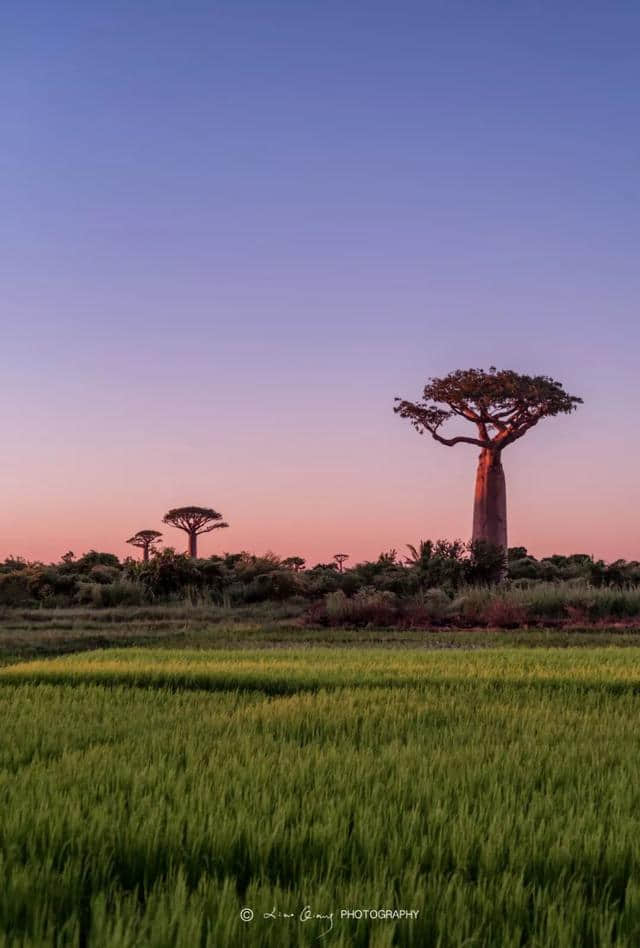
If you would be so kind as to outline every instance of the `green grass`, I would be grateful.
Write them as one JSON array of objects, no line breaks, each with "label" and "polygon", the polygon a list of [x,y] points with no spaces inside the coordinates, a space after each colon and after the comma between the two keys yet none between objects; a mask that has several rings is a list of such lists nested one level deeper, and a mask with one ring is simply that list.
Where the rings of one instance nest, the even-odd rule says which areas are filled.
[{"label": "green grass", "polygon": [[[376,946],[636,946],[640,940],[640,649],[494,650],[305,649],[237,650],[116,649],[17,664],[0,669],[2,732],[0,740],[0,945],[164,946]],[[417,921],[340,920],[341,908],[401,908],[420,911]],[[299,912],[306,904],[319,914],[337,913],[332,931],[318,940],[327,922],[263,918],[264,912]],[[251,924],[239,920],[244,905],[256,912]]]},{"label": "green grass", "polygon": [[640,646],[640,625],[627,622],[616,624],[575,624],[569,627],[481,628],[390,628],[314,627],[302,619],[297,606],[267,604],[231,610],[214,607],[157,606],[98,610],[68,609],[0,610],[0,665],[22,660],[111,647],[135,646],[172,648],[230,649],[331,646],[350,648],[383,646],[391,648],[466,649],[513,645],[528,647],[615,645],[620,646]]}]

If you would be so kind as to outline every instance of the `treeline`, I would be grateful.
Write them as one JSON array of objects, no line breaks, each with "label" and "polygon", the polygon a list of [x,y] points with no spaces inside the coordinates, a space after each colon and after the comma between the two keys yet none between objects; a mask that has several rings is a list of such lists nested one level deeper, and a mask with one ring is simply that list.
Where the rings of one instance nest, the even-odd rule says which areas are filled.
[{"label": "treeline", "polygon": [[392,549],[377,558],[343,570],[343,563],[319,563],[310,568],[301,557],[294,556],[283,559],[271,553],[259,556],[244,552],[197,559],[169,548],[153,552],[147,562],[120,560],[114,554],[90,551],[79,558],[67,553],[59,563],[49,565],[9,556],[0,566],[0,607],[66,607],[80,605],[100,608],[186,601],[230,607],[262,602],[296,599],[313,604],[317,618],[330,620],[331,608],[347,617],[352,603],[365,601],[393,603],[395,607],[404,602],[419,603],[426,596],[433,604],[439,596],[443,615],[458,594],[469,587],[490,587],[501,578],[502,593],[531,589],[541,584],[571,584],[576,587],[596,589],[625,589],[640,585],[640,562],[619,560],[608,564],[584,554],[556,555],[538,560],[521,547],[509,549],[506,559],[500,549],[482,543],[466,544],[461,541],[438,540],[408,547],[405,556]]}]

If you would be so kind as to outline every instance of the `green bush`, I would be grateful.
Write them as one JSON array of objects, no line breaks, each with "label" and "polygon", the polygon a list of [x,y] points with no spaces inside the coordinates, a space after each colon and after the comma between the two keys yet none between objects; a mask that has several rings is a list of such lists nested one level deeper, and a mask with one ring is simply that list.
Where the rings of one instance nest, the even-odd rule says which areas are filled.
[{"label": "green bush", "polygon": [[91,568],[88,575],[91,582],[103,584],[109,584],[114,582],[121,576],[121,570],[115,567],[106,565],[96,565]]},{"label": "green bush", "polygon": [[108,608],[120,606],[139,606],[149,601],[147,590],[140,584],[125,580],[119,580],[110,584],[92,583],[83,584],[88,591],[90,604],[98,608]]},{"label": "green bush", "polygon": [[295,595],[301,591],[301,586],[294,571],[284,568],[257,575],[246,586],[244,590],[244,602],[253,603],[268,601],[282,601]]},{"label": "green bush", "polygon": [[344,592],[341,589],[325,594],[325,611],[330,624],[340,624],[346,621],[350,617],[351,603]]},{"label": "green bush", "polygon": [[392,625],[398,615],[398,609],[397,598],[394,593],[387,591],[382,591],[367,587],[355,594],[352,598],[348,598],[342,590],[326,594],[324,607],[326,619],[330,625],[338,625],[342,624],[358,626],[366,625],[383,626]]},{"label": "green bush", "polygon": [[35,598],[32,581],[29,571],[25,569],[0,574],[0,605],[7,606],[19,606],[27,604]]},{"label": "green bush", "polygon": [[149,562],[142,564],[135,570],[136,577],[154,599],[168,599],[182,593],[189,587],[201,588],[202,584],[202,577],[198,567],[198,561],[191,558],[185,554],[176,553],[172,548],[167,548],[158,552],[150,558]]},{"label": "green bush", "polygon": [[433,588],[415,594],[412,598],[403,608],[402,613],[406,624],[414,626],[423,626],[433,624],[438,625],[450,619],[452,611],[452,601],[444,589]]}]

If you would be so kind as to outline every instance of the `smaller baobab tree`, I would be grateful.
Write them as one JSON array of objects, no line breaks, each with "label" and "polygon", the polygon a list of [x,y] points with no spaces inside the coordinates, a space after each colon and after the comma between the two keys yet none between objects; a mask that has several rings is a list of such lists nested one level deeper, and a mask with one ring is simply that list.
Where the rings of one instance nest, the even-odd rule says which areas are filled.
[{"label": "smaller baobab tree", "polygon": [[130,545],[143,549],[143,562],[148,562],[150,551],[161,537],[162,533],[155,530],[140,530],[126,541]]},{"label": "smaller baobab tree", "polygon": [[347,559],[349,559],[349,555],[344,553],[339,553],[334,555],[334,559],[338,565],[339,572],[342,573],[344,569],[344,564]]},{"label": "smaller baobab tree", "polygon": [[222,515],[213,509],[196,506],[187,506],[169,510],[163,518],[163,522],[182,530],[188,534],[189,540],[188,554],[192,557],[197,559],[197,536],[217,529],[228,528],[229,524],[222,520]]}]

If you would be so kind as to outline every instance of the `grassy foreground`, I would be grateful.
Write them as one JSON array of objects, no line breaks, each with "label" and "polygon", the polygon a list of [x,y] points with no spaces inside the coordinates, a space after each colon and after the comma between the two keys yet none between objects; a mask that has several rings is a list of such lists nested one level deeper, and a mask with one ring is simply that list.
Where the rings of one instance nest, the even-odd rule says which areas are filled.
[{"label": "grassy foreground", "polygon": [[[640,941],[640,649],[434,651],[306,648],[250,651],[133,649],[100,651],[12,665],[0,670],[2,717],[0,792],[0,929],[6,945],[207,946],[515,946],[637,945]],[[418,919],[340,918],[340,912],[370,910],[419,911]],[[244,907],[255,913],[250,923],[239,918]],[[310,905],[310,920],[299,918]]]}]

